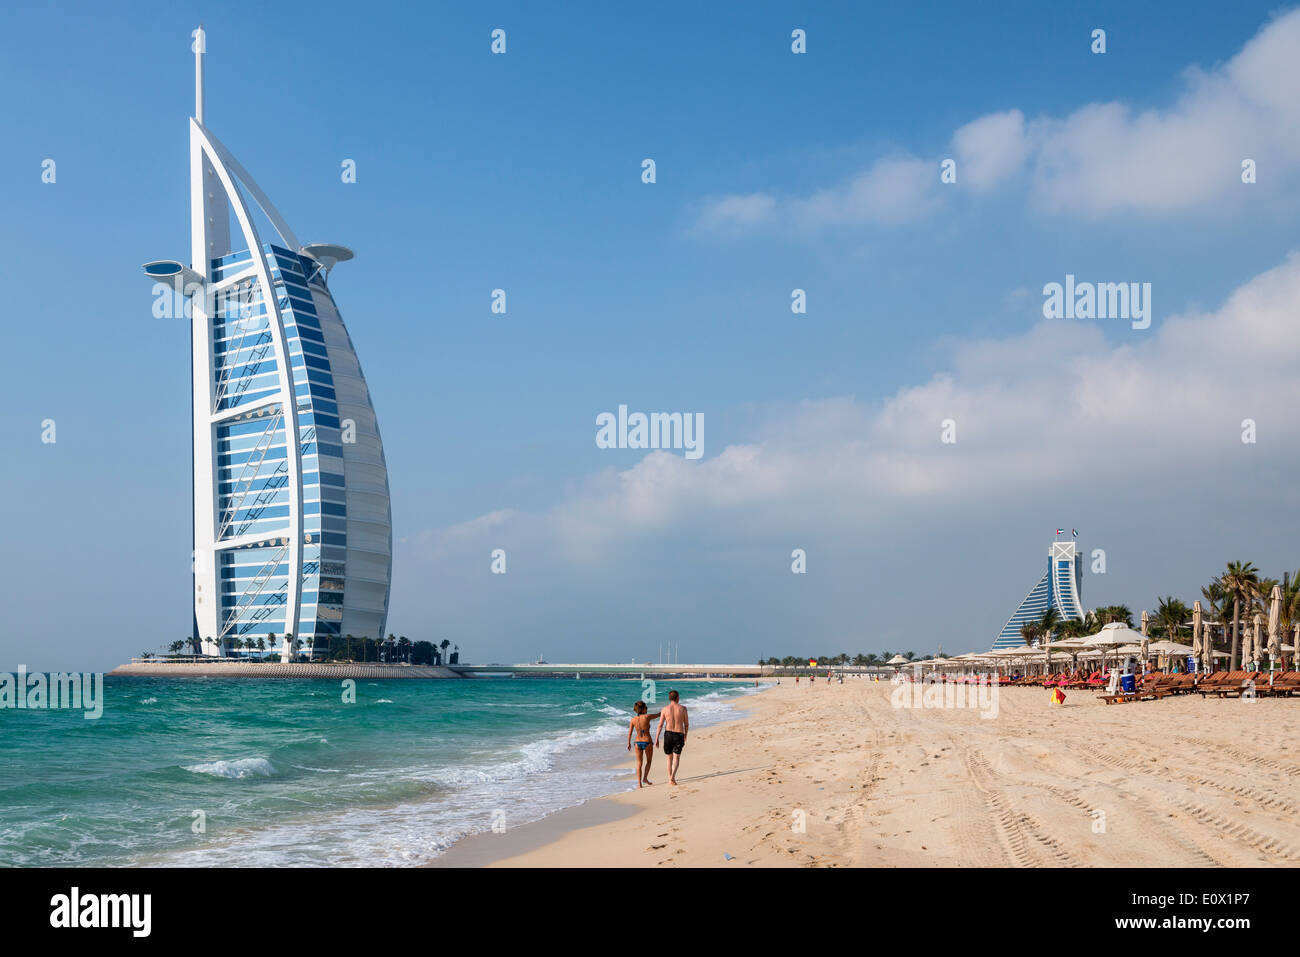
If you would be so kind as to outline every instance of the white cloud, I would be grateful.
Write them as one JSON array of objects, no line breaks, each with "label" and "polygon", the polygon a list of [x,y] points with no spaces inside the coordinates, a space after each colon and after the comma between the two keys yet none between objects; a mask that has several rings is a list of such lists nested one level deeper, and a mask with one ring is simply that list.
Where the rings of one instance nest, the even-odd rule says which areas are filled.
[{"label": "white cloud", "polygon": [[420,546],[432,546],[433,553],[438,556],[445,556],[463,544],[481,539],[486,532],[501,528],[509,523],[516,513],[513,509],[506,508],[494,511],[443,529],[422,531],[415,539]]},{"label": "white cloud", "polygon": [[958,129],[952,137],[958,163],[958,180],[981,192],[1001,183],[1021,169],[1030,152],[1030,145],[1027,139],[1023,114],[1018,109],[986,115]]},{"label": "white cloud", "polygon": [[697,228],[711,231],[724,232],[736,231],[765,222],[773,216],[777,204],[774,197],[761,193],[734,195],[706,202],[697,222]]},{"label": "white cloud", "polygon": [[[504,524],[557,547],[568,560],[588,563],[617,542],[720,522],[773,531],[815,525],[841,533],[927,503],[986,505],[996,499],[1041,492],[1056,483],[1131,483],[1156,478],[1173,489],[1186,469],[1247,475],[1267,462],[1300,467],[1300,452],[1284,431],[1294,404],[1294,371],[1300,358],[1300,255],[1242,285],[1215,313],[1170,317],[1148,332],[1129,332],[1121,345],[1110,345],[1097,323],[1047,319],[1022,335],[954,344],[947,369],[876,404],[838,397],[769,409],[754,441],[727,446],[719,455],[694,462],[664,452],[651,453],[630,469],[589,476],[567,500],[540,514],[498,512],[455,528],[457,536]],[[1248,416],[1259,421],[1259,445],[1247,448],[1240,441],[1240,421]],[[941,422],[950,418],[957,422],[957,444],[940,443]]]},{"label": "white cloud", "polygon": [[835,225],[864,223],[895,224],[922,217],[932,211],[938,204],[939,164],[912,158],[890,158],[880,160],[841,186],[820,191],[807,198],[789,201],[788,209],[796,224],[806,230]]},{"label": "white cloud", "polygon": [[[1168,108],[1137,111],[1122,102],[1091,103],[1063,116],[1041,116],[1028,123],[1019,109],[980,116],[952,133],[952,153],[958,162],[956,187],[982,193],[1027,175],[1030,195],[1038,209],[1090,219],[1125,212],[1161,214],[1210,206],[1241,190],[1241,164],[1246,157],[1256,161],[1260,174],[1281,183],[1293,181],[1300,163],[1300,9],[1269,22],[1231,60],[1211,70],[1187,69],[1182,93]],[[736,231],[775,223],[814,229],[839,225],[893,225],[922,218],[939,209],[951,193],[939,184],[940,157],[928,158],[877,159],[841,184],[801,197],[779,197],[769,193],[725,197],[706,204],[696,223],[700,229]]]}]

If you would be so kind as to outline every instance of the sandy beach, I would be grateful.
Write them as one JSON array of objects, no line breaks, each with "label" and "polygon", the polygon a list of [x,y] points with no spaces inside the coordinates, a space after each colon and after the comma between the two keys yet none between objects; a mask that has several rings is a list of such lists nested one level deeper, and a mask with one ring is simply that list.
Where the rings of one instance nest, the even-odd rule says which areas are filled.
[{"label": "sandy beach", "polygon": [[1064,706],[1050,708],[1046,689],[1000,688],[994,719],[973,708],[895,708],[889,684],[850,679],[842,685],[789,680],[741,703],[744,718],[690,734],[677,787],[668,786],[663,754],[656,752],[652,787],[602,798],[534,824],[465,839],[436,861],[435,866],[601,867],[828,866],[1155,866],[1176,867],[1295,866],[1300,858],[1300,699],[1216,700],[1195,695],[1106,707],[1092,693],[1072,692]]}]

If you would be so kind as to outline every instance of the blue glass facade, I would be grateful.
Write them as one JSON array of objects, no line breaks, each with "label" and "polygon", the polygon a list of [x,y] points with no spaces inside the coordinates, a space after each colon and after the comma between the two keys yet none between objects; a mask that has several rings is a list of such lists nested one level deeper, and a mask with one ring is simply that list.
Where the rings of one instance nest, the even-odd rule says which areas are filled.
[{"label": "blue glass facade", "polygon": [[[250,637],[278,636],[293,630],[292,609],[288,608],[291,476],[286,430],[289,417],[280,395],[280,372],[273,347],[272,320],[254,275],[236,283],[215,304],[213,320],[215,413],[249,409],[216,425],[217,515],[223,645],[239,647]],[[341,634],[347,590],[348,500],[342,429],[331,361],[315,298],[328,295],[318,262],[274,244],[265,244],[290,367],[301,474],[302,536],[297,634],[305,643]],[[244,250],[212,261],[213,284],[249,269],[251,254]],[[382,637],[382,617],[366,634]],[[232,548],[221,545],[239,539]]]},{"label": "blue glass facade", "polygon": [[1055,607],[1063,619],[1082,619],[1084,615],[1081,599],[1082,568],[1078,560],[1077,546],[1072,542],[1055,542],[1050,550],[1047,570],[1023,600],[996,637],[992,649],[1017,647],[1025,643],[1020,630],[1026,624],[1038,621],[1049,607]]}]

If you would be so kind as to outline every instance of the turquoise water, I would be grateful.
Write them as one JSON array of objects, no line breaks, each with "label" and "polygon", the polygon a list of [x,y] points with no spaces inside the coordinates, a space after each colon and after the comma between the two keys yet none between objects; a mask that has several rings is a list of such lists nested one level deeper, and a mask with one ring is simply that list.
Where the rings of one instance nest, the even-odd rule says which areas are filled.
[{"label": "turquoise water", "polygon": [[[400,865],[426,862],[467,833],[524,823],[591,797],[635,786],[631,776],[609,767],[626,756],[624,741],[631,703],[643,695],[640,681],[551,679],[356,681],[356,704],[344,704],[338,680],[165,679],[105,678],[103,718],[86,721],[79,710],[0,711],[0,865]],[[675,682],[697,726],[726,718],[736,697],[754,691],[752,682],[716,683]],[[661,701],[670,686],[659,682]]]}]

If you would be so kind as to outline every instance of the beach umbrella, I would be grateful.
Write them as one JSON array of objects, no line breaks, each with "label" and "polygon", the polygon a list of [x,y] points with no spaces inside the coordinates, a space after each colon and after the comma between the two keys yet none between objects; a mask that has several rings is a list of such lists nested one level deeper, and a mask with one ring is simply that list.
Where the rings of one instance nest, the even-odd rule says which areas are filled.
[{"label": "beach umbrella", "polygon": [[889,665],[904,665],[909,663],[908,660],[901,655],[896,654],[886,663]]},{"label": "beach umbrella", "polygon": [[988,653],[988,656],[996,658],[1004,662],[1009,663],[1014,660],[1018,659],[1027,661],[1037,650],[1028,644],[1013,648],[998,649]]},{"label": "beach umbrella", "polygon": [[1204,670],[1205,665],[1205,659],[1203,639],[1203,610],[1200,600],[1195,600],[1193,606],[1193,630],[1192,655],[1196,662],[1198,669]]},{"label": "beach umbrella", "polygon": [[[1122,646],[1136,644],[1140,646],[1144,639],[1140,632],[1135,631],[1122,622],[1113,622],[1107,624],[1098,632],[1085,638],[1083,644],[1103,651],[1118,648]],[[1103,663],[1105,657],[1103,653]]]},{"label": "beach umbrella", "polygon": [[1072,670],[1076,668],[1079,655],[1081,651],[1084,647],[1080,639],[1068,638],[1050,643],[1048,647],[1052,650],[1058,650],[1066,652],[1070,657],[1070,667]]},{"label": "beach umbrella", "polygon": [[1149,642],[1149,651],[1154,655],[1177,653],[1190,653],[1190,645],[1184,643],[1171,641],[1166,639],[1159,639]]},{"label": "beach umbrella", "polygon": [[1267,649],[1270,661],[1270,671],[1272,670],[1273,664],[1281,655],[1281,647],[1280,622],[1282,598],[1281,586],[1275,585],[1270,596],[1270,609],[1268,623],[1268,642]]},{"label": "beach umbrella", "polygon": [[1253,644],[1252,653],[1252,665],[1257,670],[1263,658],[1263,616],[1260,612],[1256,612],[1253,619],[1252,640]]},{"label": "beach umbrella", "polygon": [[1300,670],[1300,661],[1296,660],[1300,657],[1300,622],[1296,622],[1294,626],[1292,647],[1293,651],[1292,662],[1293,669]]},{"label": "beach umbrella", "polygon": [[1150,622],[1148,610],[1143,610],[1141,616],[1141,630],[1142,638],[1140,650],[1144,665],[1145,665],[1149,657],[1148,648],[1149,622]]},{"label": "beach umbrella", "polygon": [[1108,647],[1113,648],[1129,644],[1140,644],[1143,636],[1138,632],[1121,622],[1113,622],[1106,625],[1098,632],[1083,639],[1083,644],[1091,647],[1102,648]]},{"label": "beach umbrella", "polygon": [[1150,643],[1149,647],[1149,651],[1154,654],[1161,655],[1175,655],[1186,656],[1192,653],[1191,646],[1181,643],[1164,640],[1161,640]]}]

